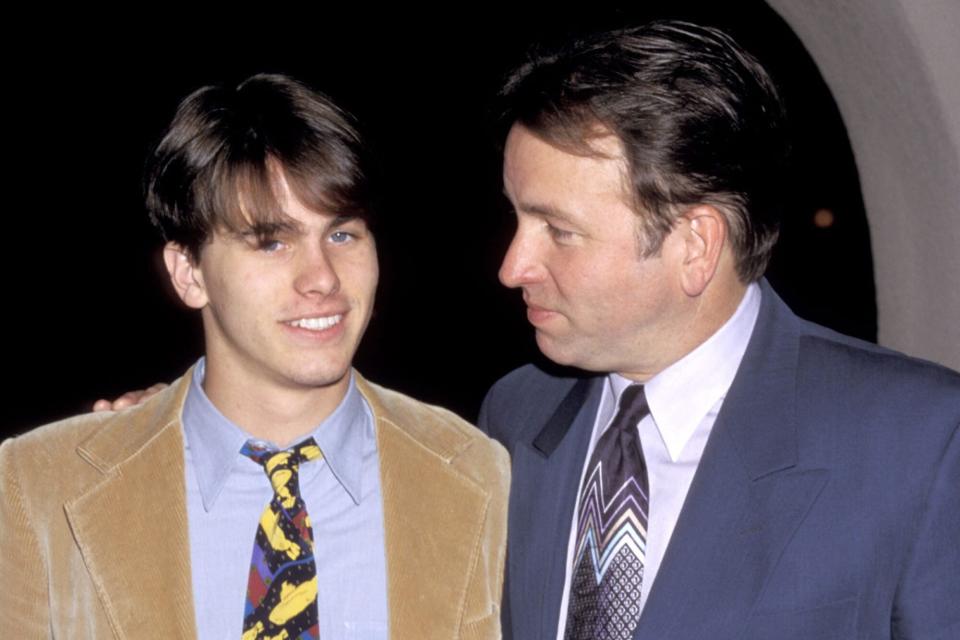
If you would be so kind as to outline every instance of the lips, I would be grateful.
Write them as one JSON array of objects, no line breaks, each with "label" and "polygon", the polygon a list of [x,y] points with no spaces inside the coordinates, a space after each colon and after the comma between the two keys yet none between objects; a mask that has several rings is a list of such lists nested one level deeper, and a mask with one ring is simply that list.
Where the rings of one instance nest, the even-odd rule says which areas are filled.
[{"label": "lips", "polygon": [[527,317],[529,322],[535,326],[542,324],[548,321],[559,314],[554,311],[528,304],[527,307]]}]

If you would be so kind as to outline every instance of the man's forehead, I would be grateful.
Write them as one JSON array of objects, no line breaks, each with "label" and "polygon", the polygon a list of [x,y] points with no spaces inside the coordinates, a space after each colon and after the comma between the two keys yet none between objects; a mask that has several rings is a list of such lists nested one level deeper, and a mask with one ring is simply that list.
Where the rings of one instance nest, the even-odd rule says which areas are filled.
[{"label": "man's forehead", "polygon": [[550,127],[538,128],[530,127],[520,122],[514,123],[508,134],[505,147],[508,150],[512,142],[529,136],[563,153],[579,157],[590,157],[608,159],[624,159],[626,147],[618,134],[603,123],[595,120],[582,123],[562,123]]},{"label": "man's forehead", "polygon": [[322,201],[330,199],[309,186],[297,183],[310,181],[302,179],[292,184],[286,171],[276,162],[268,162],[263,173],[236,180],[234,197],[235,213],[240,216],[226,216],[227,223],[238,231],[259,233],[263,230],[278,232],[304,232],[307,228],[315,226],[329,227],[341,224],[360,216],[334,212]]},{"label": "man's forehead", "polygon": [[[608,191],[612,189],[621,197],[627,197],[631,192],[628,167],[619,139],[608,133],[589,141],[591,151],[570,150],[548,140],[518,124],[512,131],[505,150],[504,173],[504,192],[516,204],[526,204],[532,208],[549,206],[550,202],[538,202],[546,196],[562,194],[589,197],[599,190]],[[602,181],[596,178],[600,175],[604,176]],[[529,197],[535,201],[526,202]]]}]

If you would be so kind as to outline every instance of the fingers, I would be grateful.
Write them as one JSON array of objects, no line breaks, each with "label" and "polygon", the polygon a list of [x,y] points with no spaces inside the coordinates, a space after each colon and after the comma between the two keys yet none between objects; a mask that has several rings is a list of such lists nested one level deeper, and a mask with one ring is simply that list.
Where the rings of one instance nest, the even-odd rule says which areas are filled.
[{"label": "fingers", "polygon": [[143,401],[165,389],[169,386],[169,384],[160,382],[162,383],[156,383],[152,385],[143,391],[143,395],[140,397],[140,401]]},{"label": "fingers", "polygon": [[95,402],[93,406],[93,411],[97,412],[104,411],[118,411],[139,404],[169,386],[167,383],[156,383],[146,389],[128,392],[111,401],[105,399],[101,399]]}]

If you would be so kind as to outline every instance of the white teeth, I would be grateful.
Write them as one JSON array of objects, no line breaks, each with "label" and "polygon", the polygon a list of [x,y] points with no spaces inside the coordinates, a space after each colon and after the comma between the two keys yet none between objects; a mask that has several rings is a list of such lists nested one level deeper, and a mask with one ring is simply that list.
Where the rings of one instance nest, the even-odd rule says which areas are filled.
[{"label": "white teeth", "polygon": [[333,316],[313,318],[305,318],[290,322],[291,326],[312,330],[325,330],[339,323],[342,319],[342,314],[333,315]]}]

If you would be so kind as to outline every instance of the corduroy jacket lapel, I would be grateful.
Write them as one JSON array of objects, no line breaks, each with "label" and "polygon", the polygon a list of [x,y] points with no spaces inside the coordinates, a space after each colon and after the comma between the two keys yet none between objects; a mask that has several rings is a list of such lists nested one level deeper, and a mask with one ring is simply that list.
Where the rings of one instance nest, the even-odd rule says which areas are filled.
[{"label": "corduroy jacket lapel", "polygon": [[[491,492],[462,473],[451,462],[472,442],[457,431],[432,429],[430,425],[396,413],[379,388],[369,384],[358,375],[358,386],[374,412],[380,461],[388,580],[388,599],[390,638],[464,638],[464,620],[472,614],[469,586],[476,581],[479,554],[489,552],[481,535],[490,508]],[[499,599],[499,585],[494,599]]]},{"label": "corduroy jacket lapel", "polygon": [[151,412],[138,411],[134,420],[125,419],[121,414],[79,447],[77,453],[102,474],[103,480],[64,506],[75,540],[117,637],[196,638],[185,495],[183,439],[179,413],[190,381],[189,371]]}]

